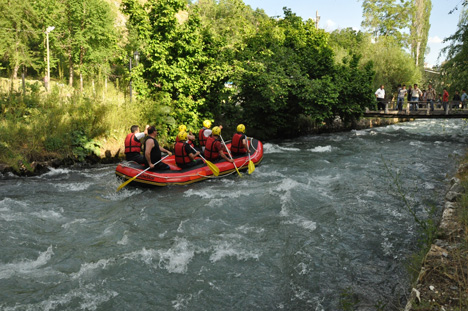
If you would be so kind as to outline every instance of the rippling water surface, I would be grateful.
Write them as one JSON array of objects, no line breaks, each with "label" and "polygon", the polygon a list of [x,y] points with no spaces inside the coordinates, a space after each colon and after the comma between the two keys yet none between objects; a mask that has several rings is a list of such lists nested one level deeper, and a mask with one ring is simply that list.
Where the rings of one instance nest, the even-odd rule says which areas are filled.
[{"label": "rippling water surface", "polygon": [[308,136],[293,140],[265,143],[264,161],[252,174],[240,178],[235,175],[190,185],[152,189],[141,189],[128,186],[116,194],[116,189],[121,182],[114,175],[115,166],[53,169],[40,177],[20,178],[8,175],[0,177],[0,310],[337,310],[343,297],[356,301],[358,310],[375,310],[375,305],[387,304],[387,310],[399,310],[405,302],[409,283],[405,266],[417,242],[417,225],[393,190],[391,177],[385,166],[393,173],[397,173],[408,198],[421,218],[426,217],[425,206],[441,206],[448,180],[455,170],[458,158],[465,153],[467,128],[463,121],[422,121],[344,133]]}]

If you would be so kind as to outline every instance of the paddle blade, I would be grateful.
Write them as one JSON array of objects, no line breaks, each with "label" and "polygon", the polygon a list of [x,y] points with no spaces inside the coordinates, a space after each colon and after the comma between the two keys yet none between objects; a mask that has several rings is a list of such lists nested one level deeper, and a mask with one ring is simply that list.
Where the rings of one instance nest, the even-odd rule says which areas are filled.
[{"label": "paddle blade", "polygon": [[253,162],[251,161],[249,161],[248,166],[248,174],[250,174],[254,172],[255,168],[255,166]]},{"label": "paddle blade", "polygon": [[117,189],[116,192],[118,192],[120,190],[135,179],[138,176],[135,176],[121,184]]},{"label": "paddle blade", "polygon": [[242,175],[239,171],[237,167],[235,165],[235,168],[239,176],[240,177],[244,177]]},{"label": "paddle blade", "polygon": [[219,168],[215,165],[209,161],[207,159],[206,162],[207,166],[208,166],[215,176],[219,176]]}]

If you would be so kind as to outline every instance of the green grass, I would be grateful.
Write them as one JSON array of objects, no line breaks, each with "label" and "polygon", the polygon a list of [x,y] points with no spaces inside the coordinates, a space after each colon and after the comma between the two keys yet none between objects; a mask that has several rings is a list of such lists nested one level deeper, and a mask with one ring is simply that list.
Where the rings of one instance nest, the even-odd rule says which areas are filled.
[{"label": "green grass", "polygon": [[[6,164],[18,172],[32,169],[31,163],[35,161],[44,161],[52,159],[70,159],[74,161],[84,161],[87,155],[93,155],[101,156],[108,149],[114,157],[117,152],[123,152],[123,141],[132,124],[139,124],[142,128],[146,124],[153,124],[161,128],[167,124],[167,116],[170,112],[169,108],[157,101],[141,101],[134,98],[132,103],[125,99],[125,94],[116,89],[112,83],[108,83],[106,87],[97,84],[80,92],[63,84],[53,83],[48,93],[38,81],[27,81],[24,91],[20,80],[16,80],[12,85],[11,80],[0,79],[0,163]],[[160,139],[163,144],[167,139],[163,131]]]}]

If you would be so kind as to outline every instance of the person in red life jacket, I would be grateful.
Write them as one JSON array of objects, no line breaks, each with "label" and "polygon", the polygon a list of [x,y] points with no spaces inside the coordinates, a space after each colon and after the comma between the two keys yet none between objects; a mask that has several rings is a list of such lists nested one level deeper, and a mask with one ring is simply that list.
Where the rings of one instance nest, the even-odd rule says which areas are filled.
[{"label": "person in red life jacket", "polygon": [[226,156],[224,151],[228,152],[227,151],[221,142],[220,136],[221,132],[221,127],[215,126],[212,130],[212,134],[208,137],[206,143],[204,153],[205,158],[210,161],[216,161],[221,159],[221,158],[231,163],[235,161]]},{"label": "person in red life jacket", "polygon": [[233,156],[236,155],[242,155],[250,152],[248,144],[247,137],[245,134],[245,127],[242,123],[237,126],[237,131],[233,136],[231,144],[231,152]]},{"label": "person in red life jacket", "polygon": [[169,156],[173,154],[172,153],[159,145],[158,141],[156,140],[157,132],[154,126],[150,126],[147,130],[148,135],[144,145],[145,163],[144,163],[146,167],[150,166],[150,170],[169,170],[170,168],[169,166],[161,161],[155,165],[153,165],[161,159],[161,152],[166,152]]},{"label": "person in red life jacket", "polygon": [[175,145],[174,151],[176,164],[181,168],[187,168],[198,165],[203,163],[202,159],[194,159],[201,154],[200,152],[195,150],[190,145],[190,141],[186,139],[188,139],[188,132],[179,132],[178,137],[178,141]]},{"label": "person in red life jacket", "polygon": [[[195,137],[190,130],[187,134],[188,143],[193,147],[195,147],[194,140],[195,142]],[[180,125],[179,128],[179,134],[182,132],[187,132],[187,127],[184,125]],[[178,134],[176,137],[176,143],[179,142],[179,136]]]},{"label": "person in red life jacket", "polygon": [[141,153],[142,139],[147,135],[148,124],[146,127],[145,132],[140,132],[139,125],[133,125],[131,128],[131,133],[128,134],[125,139],[125,155],[127,161],[134,161],[140,164],[144,164],[144,157]]},{"label": "person in red life jacket", "polygon": [[206,144],[207,139],[210,135],[209,131],[208,130],[205,135],[205,132],[205,131],[210,129],[212,124],[210,120],[205,120],[204,122],[203,120],[203,125],[202,129],[199,130],[198,137],[200,147],[201,147],[203,151]]}]

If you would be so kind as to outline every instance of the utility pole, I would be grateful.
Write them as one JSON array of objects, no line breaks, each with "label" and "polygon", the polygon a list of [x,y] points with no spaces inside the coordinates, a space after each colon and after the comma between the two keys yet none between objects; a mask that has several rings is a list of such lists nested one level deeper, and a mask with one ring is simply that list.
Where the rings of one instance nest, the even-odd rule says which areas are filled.
[{"label": "utility pole", "polygon": [[45,78],[45,86],[47,91],[49,91],[50,73],[50,69],[49,50],[49,33],[55,29],[55,27],[53,26],[49,26],[46,30],[46,37],[47,55],[47,74]]},{"label": "utility pole", "polygon": [[[132,56],[130,56],[129,59],[129,65],[130,79],[129,86],[130,104],[132,101],[132,79],[131,75],[132,71]],[[139,54],[138,50],[133,53],[133,58],[135,59],[136,63],[137,67],[138,66]]]},{"label": "utility pole", "polygon": [[320,16],[318,14],[318,9],[316,12],[316,18],[315,23],[316,29],[318,29],[320,18]]}]

